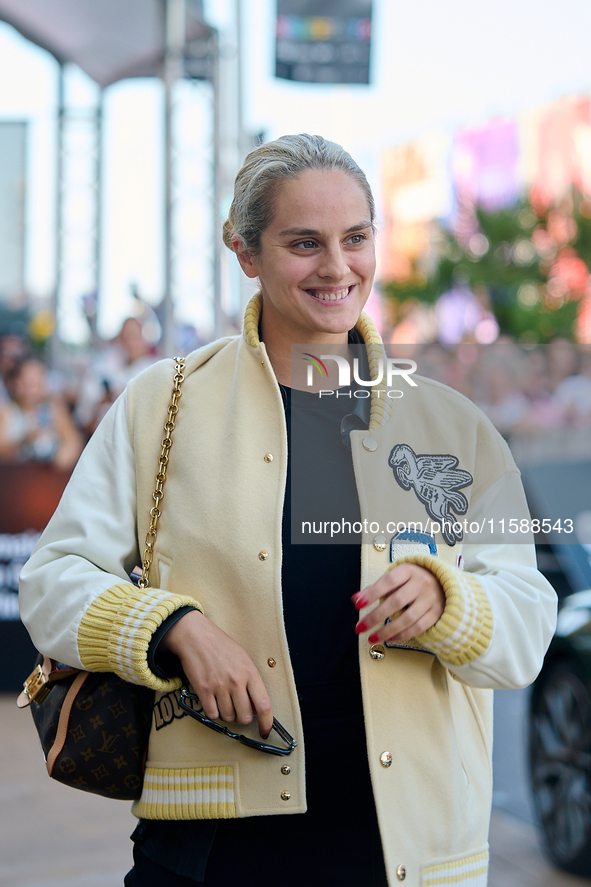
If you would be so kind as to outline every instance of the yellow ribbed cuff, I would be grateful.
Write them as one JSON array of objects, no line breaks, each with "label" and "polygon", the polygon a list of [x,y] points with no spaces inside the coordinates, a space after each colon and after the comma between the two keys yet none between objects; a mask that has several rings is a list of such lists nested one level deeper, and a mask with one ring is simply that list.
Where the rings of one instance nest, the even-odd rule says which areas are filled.
[{"label": "yellow ribbed cuff", "polygon": [[491,642],[493,626],[492,610],[487,596],[476,576],[445,563],[435,556],[424,554],[404,556],[394,562],[389,570],[402,563],[411,563],[424,567],[434,574],[441,584],[446,598],[445,611],[435,625],[413,639],[425,649],[452,665],[463,665],[474,660],[483,654]]},{"label": "yellow ribbed cuff", "polygon": [[180,678],[164,680],[153,674],[147,663],[147,652],[152,636],[161,623],[180,607],[191,606],[203,612],[201,606],[191,597],[173,594],[159,589],[149,588],[141,589],[131,584],[124,583],[111,587],[94,600],[82,618],[78,634],[79,657],[88,671],[111,671],[128,681],[162,691],[168,691],[181,685]]}]

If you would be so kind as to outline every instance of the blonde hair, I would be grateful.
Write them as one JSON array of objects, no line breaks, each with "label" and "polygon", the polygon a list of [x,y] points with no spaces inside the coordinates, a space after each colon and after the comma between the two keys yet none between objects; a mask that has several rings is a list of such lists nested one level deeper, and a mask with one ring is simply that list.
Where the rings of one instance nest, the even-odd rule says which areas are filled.
[{"label": "blonde hair", "polygon": [[274,202],[279,189],[286,181],[298,177],[307,170],[343,171],[358,183],[367,197],[372,225],[375,217],[375,201],[365,174],[349,154],[339,145],[320,136],[305,134],[285,135],[274,141],[262,144],[248,154],[235,180],[234,195],[227,219],[223,227],[223,240],[228,248],[233,249],[232,239],[236,234],[240,239],[245,250],[253,255],[259,255],[261,234],[272,221],[274,213]]}]

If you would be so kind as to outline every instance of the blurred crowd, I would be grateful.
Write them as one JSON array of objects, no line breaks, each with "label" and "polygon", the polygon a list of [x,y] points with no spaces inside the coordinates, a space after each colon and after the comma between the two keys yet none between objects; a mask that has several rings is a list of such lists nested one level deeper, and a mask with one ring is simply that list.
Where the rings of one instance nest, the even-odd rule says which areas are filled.
[{"label": "blurred crowd", "polygon": [[559,336],[548,344],[522,347],[507,337],[500,337],[495,343],[488,345],[463,344],[445,348],[437,344],[418,346],[413,350],[419,373],[438,380],[463,393],[482,409],[505,438],[511,440],[518,437],[543,435],[554,430],[591,428],[591,346],[577,345]]},{"label": "blurred crowd", "polygon": [[[88,351],[75,373],[63,374],[52,372],[41,359],[33,354],[24,338],[11,333],[0,338],[0,462],[38,461],[52,464],[56,469],[67,472],[73,468],[85,444],[110,406],[132,378],[157,359],[154,347],[146,338],[139,320],[133,317],[125,320],[118,336],[113,340]],[[492,345],[463,344],[455,346],[432,344],[417,346],[392,346],[392,355],[416,359],[419,374],[433,378],[458,390],[478,405],[507,439],[543,434],[555,429],[591,429],[591,346],[578,346],[563,338],[557,338],[549,344],[524,347],[502,337]]]},{"label": "blurred crowd", "polygon": [[75,373],[51,372],[45,362],[33,353],[25,338],[11,333],[0,338],[0,462],[38,461],[52,464],[57,470],[68,472],[72,470],[83,448],[107,410],[132,378],[157,359],[153,346],[145,338],[141,323],[135,318],[127,318],[118,336],[101,347],[89,350],[83,361],[79,361]]}]

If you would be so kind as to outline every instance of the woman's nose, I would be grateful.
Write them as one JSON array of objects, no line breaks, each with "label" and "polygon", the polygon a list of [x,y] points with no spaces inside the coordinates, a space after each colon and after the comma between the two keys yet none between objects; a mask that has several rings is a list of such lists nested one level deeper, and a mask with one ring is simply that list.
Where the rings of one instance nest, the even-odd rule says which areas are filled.
[{"label": "woman's nose", "polygon": [[318,272],[321,277],[333,279],[337,281],[342,279],[349,271],[349,265],[343,252],[340,247],[328,248],[323,252],[320,265]]}]

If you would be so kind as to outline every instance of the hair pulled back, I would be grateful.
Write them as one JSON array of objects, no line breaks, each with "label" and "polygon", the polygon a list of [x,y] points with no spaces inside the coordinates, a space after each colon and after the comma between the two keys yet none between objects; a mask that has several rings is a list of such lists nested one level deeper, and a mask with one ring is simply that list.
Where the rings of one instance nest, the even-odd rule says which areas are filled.
[{"label": "hair pulled back", "polygon": [[235,180],[234,195],[228,217],[223,227],[223,242],[232,250],[232,237],[238,235],[246,251],[254,255],[259,255],[261,234],[273,220],[275,198],[281,185],[288,180],[298,177],[307,170],[343,171],[358,183],[367,197],[372,225],[375,217],[375,205],[373,196],[365,174],[349,154],[339,145],[320,136],[305,134],[285,135],[274,141],[262,144],[248,154]]}]

